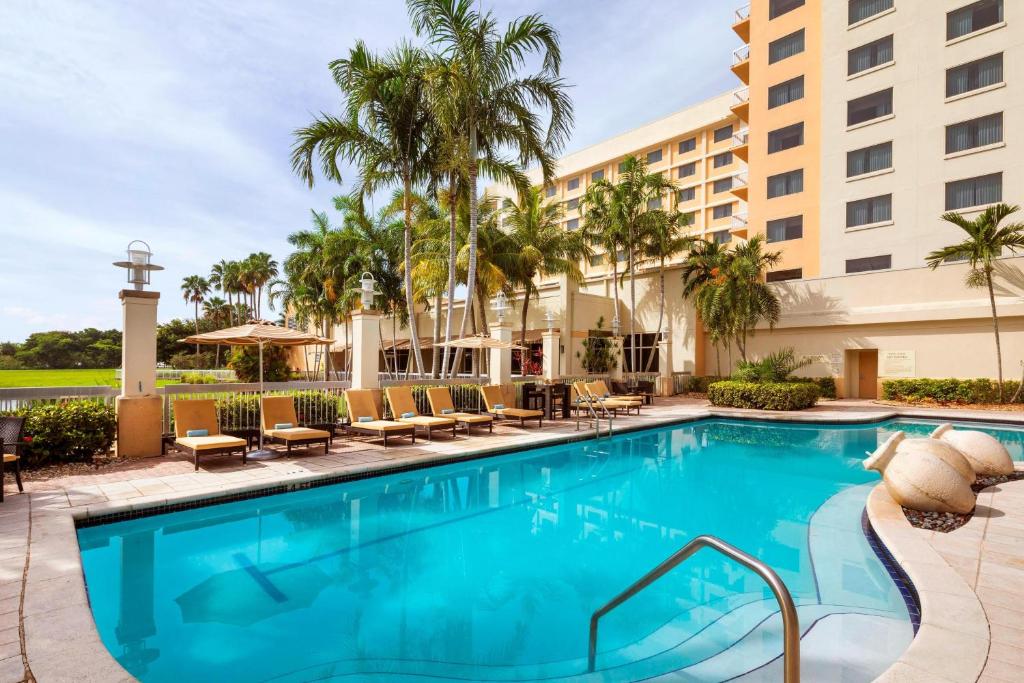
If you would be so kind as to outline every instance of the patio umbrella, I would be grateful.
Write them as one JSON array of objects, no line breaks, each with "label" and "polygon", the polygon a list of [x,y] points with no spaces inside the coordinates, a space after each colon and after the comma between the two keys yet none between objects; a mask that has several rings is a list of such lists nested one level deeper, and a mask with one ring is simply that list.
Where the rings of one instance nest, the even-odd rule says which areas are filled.
[{"label": "patio umbrella", "polygon": [[[256,320],[243,325],[190,336],[179,341],[190,344],[248,346],[258,346],[260,397],[264,392],[263,359],[263,349],[265,345],[284,346],[301,346],[333,343],[332,339],[323,338],[313,334],[280,326],[269,322]],[[266,460],[279,457],[279,453],[263,450],[262,417],[262,402],[260,402],[259,450],[246,456],[258,460]]]}]

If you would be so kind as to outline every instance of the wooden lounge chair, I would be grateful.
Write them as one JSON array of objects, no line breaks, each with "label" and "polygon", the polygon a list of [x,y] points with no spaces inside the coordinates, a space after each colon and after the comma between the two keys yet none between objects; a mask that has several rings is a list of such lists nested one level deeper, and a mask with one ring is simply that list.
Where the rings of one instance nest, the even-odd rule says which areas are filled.
[{"label": "wooden lounge chair", "polygon": [[7,466],[13,463],[16,484],[19,492],[23,492],[23,485],[20,473],[20,463],[21,449],[25,444],[23,440],[24,417],[6,416],[0,418],[0,502],[3,502],[3,486],[4,472]]},{"label": "wooden lounge chair", "polygon": [[451,429],[452,437],[455,438],[457,423],[453,418],[421,415],[416,407],[411,387],[389,387],[385,389],[386,394],[391,407],[392,416],[396,421],[425,429],[428,441],[431,441],[432,429]]},{"label": "wooden lounge chair", "polygon": [[619,397],[611,397],[600,390],[604,382],[593,382],[591,383],[581,383],[582,385],[578,390],[583,395],[587,396],[606,410],[614,411],[617,416],[619,410],[624,410],[628,417],[630,409],[636,410],[639,415],[639,410],[642,403],[642,399],[635,400]]},{"label": "wooden lounge chair", "polygon": [[261,398],[261,426],[264,439],[274,443],[285,444],[288,454],[296,446],[323,443],[325,456],[328,452],[333,436],[329,431],[309,428],[300,426],[294,404],[294,398],[290,396],[266,396]]},{"label": "wooden lounge chair", "polygon": [[606,399],[611,399],[629,402],[640,405],[644,403],[643,397],[639,395],[626,393],[615,393],[610,390],[604,380],[597,380],[587,384],[597,396]]},{"label": "wooden lounge chair", "polygon": [[196,471],[199,470],[199,455],[229,454],[237,451],[242,454],[242,464],[246,464],[247,441],[243,439],[222,434],[220,428],[214,399],[196,399],[192,400],[178,399],[173,404],[175,427],[175,444],[192,454]]},{"label": "wooden lounge chair", "polygon": [[372,391],[367,389],[354,390],[350,389],[345,391],[350,420],[349,430],[373,434],[383,438],[385,449],[387,446],[388,436],[410,436],[412,443],[415,443],[415,426],[395,421],[382,419],[380,412],[374,400]]},{"label": "wooden lounge chair", "polygon": [[471,434],[471,425],[487,425],[491,434],[493,431],[493,416],[489,415],[461,412],[456,410],[448,387],[435,387],[427,389],[427,396],[433,415],[446,417],[454,420],[465,427],[467,434]]},{"label": "wooden lounge chair", "polygon": [[525,427],[525,419],[538,419],[538,427],[542,426],[544,412],[540,410],[523,409],[512,407],[505,407],[502,389],[500,385],[488,385],[480,387],[487,412],[505,418],[519,419],[521,427]]}]

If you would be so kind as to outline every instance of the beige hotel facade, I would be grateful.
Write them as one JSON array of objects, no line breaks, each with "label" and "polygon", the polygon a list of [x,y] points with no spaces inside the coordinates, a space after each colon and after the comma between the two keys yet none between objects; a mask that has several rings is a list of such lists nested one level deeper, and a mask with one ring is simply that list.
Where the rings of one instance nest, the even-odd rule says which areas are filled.
[{"label": "beige hotel facade", "polygon": [[[965,288],[966,263],[948,263],[933,271],[924,265],[929,251],[962,240],[960,230],[939,220],[943,211],[956,210],[973,217],[992,202],[1024,203],[1024,0],[755,0],[731,14],[738,45],[731,57],[736,89],[569,155],[559,161],[556,181],[546,190],[550,201],[565,203],[565,229],[579,228],[578,201],[596,178],[615,180],[621,160],[632,153],[673,179],[678,190],[662,204],[690,214],[689,233],[725,243],[765,234],[769,249],[782,252],[782,263],[767,275],[783,303],[783,318],[775,330],[758,330],[751,346],[756,356],[788,345],[817,360],[803,373],[835,376],[840,396],[875,397],[883,380],[892,377],[994,377],[994,344],[987,291]],[[629,285],[620,286],[616,312],[609,255],[599,254],[582,265],[584,280],[576,284],[563,277],[544,278],[529,309],[528,340],[538,345],[550,311],[560,332],[559,373],[580,374],[582,343],[602,319],[606,331],[618,312],[623,336],[629,333]],[[638,273],[635,321],[639,349],[654,356],[652,372],[667,362],[674,373],[711,374],[728,371],[730,354],[707,341],[691,306],[683,301],[678,258],[667,275],[666,323],[658,331],[658,281],[655,267]],[[1024,257],[1003,259],[997,293],[1006,377],[1018,376],[1024,359]],[[418,334],[428,344],[434,327],[432,310],[417,315]],[[518,339],[520,298],[508,318]],[[669,340],[669,354],[655,352],[660,338]],[[491,196],[509,196],[508,188],[490,187]]]}]

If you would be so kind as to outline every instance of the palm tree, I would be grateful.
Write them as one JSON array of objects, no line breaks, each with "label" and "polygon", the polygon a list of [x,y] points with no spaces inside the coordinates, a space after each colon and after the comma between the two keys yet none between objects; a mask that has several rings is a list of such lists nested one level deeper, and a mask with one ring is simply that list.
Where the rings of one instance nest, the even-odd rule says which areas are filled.
[{"label": "palm tree", "polygon": [[[212,287],[222,292],[230,301],[231,295],[228,282],[230,266],[226,260],[222,259],[212,266],[210,276],[208,280]],[[234,310],[229,304],[226,308],[229,324],[234,326]]]},{"label": "palm tree", "polygon": [[[199,306],[210,292],[210,284],[206,279],[198,275],[191,275],[184,278],[181,285],[181,290],[186,303],[192,303],[194,306],[194,313],[196,334],[199,334]],[[197,362],[200,353],[199,344],[196,344],[196,354]]]},{"label": "palm tree", "polygon": [[[678,254],[688,250],[694,243],[694,238],[682,235],[682,230],[689,224],[686,215],[676,211],[663,213],[649,224],[644,233],[640,248],[640,262],[656,261],[658,265],[659,289],[659,315],[656,332],[660,333],[663,328],[666,298],[666,263]],[[643,371],[649,372],[655,356],[652,352]]]},{"label": "palm tree", "polygon": [[245,261],[245,268],[247,275],[247,279],[253,298],[253,305],[256,319],[261,318],[262,291],[265,286],[278,275],[278,264],[268,252],[258,252],[250,255]]},{"label": "palm tree", "polygon": [[[211,297],[203,300],[203,313],[204,317],[211,321],[214,327],[218,328],[222,327],[225,320],[230,318],[232,312],[230,306],[223,298],[217,297]],[[220,358],[221,344],[216,345],[215,367],[220,367]]]},{"label": "palm tree", "polygon": [[729,334],[732,327],[727,310],[715,304],[715,284],[720,282],[722,273],[731,255],[727,248],[714,241],[699,239],[692,244],[682,267],[683,293],[684,300],[693,300],[696,312],[716,351],[716,375],[722,376],[719,342],[724,340],[729,345]]},{"label": "palm tree", "polygon": [[589,245],[602,247],[612,267],[612,284],[615,316],[617,320],[619,313],[619,279],[618,272],[619,256],[623,249],[625,241],[621,223],[615,218],[612,193],[608,184],[598,181],[588,187],[579,204],[582,221],[582,230]]},{"label": "palm tree", "polygon": [[583,280],[579,264],[580,260],[589,256],[590,249],[580,232],[567,232],[560,223],[564,213],[561,203],[545,201],[541,187],[535,186],[518,195],[518,201],[505,200],[502,212],[506,229],[518,255],[513,281],[524,290],[524,299],[521,313],[521,327],[520,344],[525,346],[525,336],[530,298],[540,296],[535,283],[538,277],[562,274],[577,282]]},{"label": "palm tree", "polygon": [[[412,211],[412,193],[415,185],[426,180],[429,166],[427,159],[432,152],[427,144],[430,117],[427,105],[425,72],[427,57],[420,49],[404,43],[382,56],[373,55],[360,40],[346,58],[333,61],[330,66],[335,82],[345,95],[345,113],[341,118],[324,115],[316,118],[312,124],[296,131],[292,162],[295,172],[312,187],[314,181],[313,158],[318,155],[324,176],[340,182],[339,157],[355,163],[361,173],[356,194],[367,196],[384,187],[397,185],[403,189],[404,228],[405,300],[409,320],[414,320],[413,284],[411,279]],[[418,335],[410,330],[411,347],[418,371],[424,371]]]},{"label": "palm tree", "polygon": [[957,212],[949,212],[942,215],[941,219],[956,226],[965,232],[967,236],[963,241],[932,252],[926,258],[927,265],[934,270],[947,261],[967,261],[971,267],[965,282],[968,287],[986,287],[989,295],[997,359],[998,395],[1000,403],[1004,401],[1003,388],[1003,368],[997,309],[994,293],[993,278],[996,260],[1007,250],[1015,254],[1018,249],[1024,249],[1024,224],[1018,223],[1001,224],[1005,219],[1018,211],[1019,207],[1001,203],[987,209],[972,221]]},{"label": "palm tree", "polygon": [[[567,140],[572,124],[572,106],[559,73],[561,58],[557,32],[536,13],[511,21],[501,33],[493,13],[474,11],[472,0],[406,0],[413,26],[418,35],[426,34],[431,45],[439,51],[437,62],[445,66],[432,72],[433,109],[437,119],[458,126],[468,165],[467,189],[469,220],[467,295],[460,333],[466,336],[472,308],[470,299],[477,290],[479,215],[477,188],[481,154],[494,159],[499,149],[507,148],[517,155],[523,167],[538,161],[545,183],[553,177],[554,157]],[[518,75],[532,55],[540,56],[540,72],[523,76]],[[531,103],[550,114],[546,131],[537,112],[530,108]]]},{"label": "palm tree", "polygon": [[766,322],[772,330],[781,317],[781,304],[772,287],[767,284],[764,277],[767,270],[777,265],[781,260],[781,252],[764,252],[765,235],[759,234],[735,246],[728,264],[725,286],[728,292],[727,299],[734,312],[736,341],[742,360],[747,362],[747,335],[753,335],[757,325]]}]

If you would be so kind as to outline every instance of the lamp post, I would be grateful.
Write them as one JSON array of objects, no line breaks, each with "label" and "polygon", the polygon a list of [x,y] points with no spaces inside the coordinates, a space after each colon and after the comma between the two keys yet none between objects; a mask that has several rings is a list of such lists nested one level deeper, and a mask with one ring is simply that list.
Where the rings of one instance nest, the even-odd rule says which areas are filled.
[{"label": "lamp post", "polygon": [[558,333],[555,332],[554,325],[557,319],[553,312],[549,310],[545,315],[544,319],[547,325],[547,331],[542,335],[543,345],[543,373],[546,381],[552,382],[560,376],[560,341]]},{"label": "lamp post", "polygon": [[499,291],[492,305],[492,308],[496,313],[499,324],[503,324],[506,311],[510,308],[507,297],[503,291]]},{"label": "lamp post", "polygon": [[368,310],[372,309],[374,301],[374,297],[382,293],[375,290],[375,280],[370,272],[364,272],[360,279],[360,287],[353,290],[360,293],[360,300],[363,309]]},{"label": "lamp post", "polygon": [[116,261],[112,265],[127,269],[127,282],[133,285],[134,290],[143,291],[145,285],[150,284],[150,272],[163,270],[163,267],[152,263],[152,253],[148,244],[140,240],[135,240],[129,243],[126,252],[128,257],[127,261]]},{"label": "lamp post", "polygon": [[547,324],[549,334],[554,332],[554,324],[557,319],[553,313],[550,309],[545,315],[544,319]]}]

